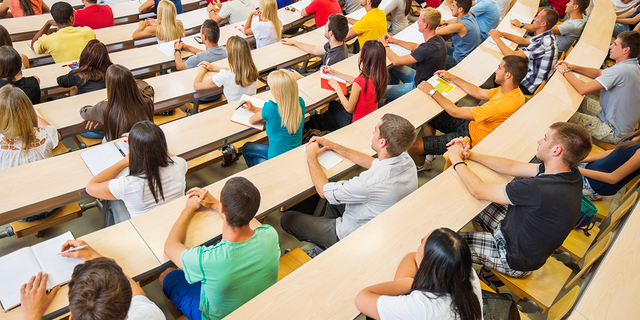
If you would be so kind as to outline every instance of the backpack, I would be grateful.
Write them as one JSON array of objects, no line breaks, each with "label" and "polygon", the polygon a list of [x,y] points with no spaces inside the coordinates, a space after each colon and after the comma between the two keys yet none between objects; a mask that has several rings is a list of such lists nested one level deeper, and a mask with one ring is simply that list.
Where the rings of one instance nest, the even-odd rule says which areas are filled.
[{"label": "backpack", "polygon": [[581,212],[578,220],[575,225],[574,229],[582,229],[586,236],[590,236],[589,230],[590,230],[595,226],[596,218],[597,208],[586,196],[582,195]]}]

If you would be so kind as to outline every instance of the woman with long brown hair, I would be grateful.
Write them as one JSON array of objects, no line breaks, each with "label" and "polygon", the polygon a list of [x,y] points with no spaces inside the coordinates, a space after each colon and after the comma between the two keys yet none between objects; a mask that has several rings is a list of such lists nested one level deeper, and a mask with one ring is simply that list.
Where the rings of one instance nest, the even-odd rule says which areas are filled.
[{"label": "woman with long brown hair", "polygon": [[470,249],[466,241],[456,232],[447,228],[441,228],[435,230],[423,238],[417,251],[408,254],[401,260],[393,281],[378,284],[365,288],[357,295],[355,303],[359,310],[367,316],[377,319],[439,319],[462,320],[479,320],[483,319],[482,308],[482,295],[479,280],[472,268],[472,257]]},{"label": "woman with long brown hair", "polygon": [[[108,202],[105,226],[121,222],[142,214],[154,208],[184,195],[186,186],[185,176],[187,169],[187,164],[184,159],[169,154],[164,132],[152,122],[144,120],[137,123],[132,127],[127,137],[127,141],[129,145],[129,154],[120,161],[101,172],[89,181],[86,188],[87,193],[94,197],[109,200],[120,200]],[[129,169],[128,174],[118,177],[119,173],[125,168]]]},{"label": "woman with long brown hair", "polygon": [[122,134],[130,131],[134,124],[140,121],[147,120],[153,121],[154,106],[153,99],[154,94],[153,88],[141,80],[136,81],[132,73],[125,67],[117,64],[113,64],[107,69],[106,78],[107,99],[100,102],[94,106],[85,106],[80,110],[80,114],[87,122],[87,129],[91,129],[96,127],[100,124],[104,124],[105,137],[107,141],[113,140],[119,138]]},{"label": "woman with long brown hair", "polygon": [[13,48],[7,45],[0,47],[0,87],[10,84],[21,89],[29,98],[34,105],[40,103],[41,93],[39,83],[39,78],[34,76],[28,77],[22,77],[22,70],[23,63],[21,55]]},{"label": "woman with long brown hair", "polygon": [[[12,47],[13,47],[13,45],[11,37],[8,31],[4,26],[0,25],[0,46],[2,46],[6,45]],[[30,64],[29,60],[27,56],[23,54],[20,54],[22,58],[23,67],[25,68],[29,68]]]},{"label": "woman with long brown hair", "polygon": [[588,156],[583,161],[578,167],[583,177],[583,194],[593,200],[596,200],[604,196],[614,195],[632,179],[640,174],[640,130],[628,134],[620,139],[616,148]]},{"label": "woman with long brown hair", "polygon": [[75,95],[102,89],[106,87],[105,81],[107,68],[112,65],[106,46],[100,40],[95,39],[88,42],[82,52],[76,69],[72,70],[66,75],[59,76],[57,80],[59,87],[72,87],[70,95]]},{"label": "woman with long brown hair", "polygon": [[[206,61],[202,62],[198,65],[198,73],[194,81],[194,90],[204,90],[219,87],[223,87],[223,92],[228,102],[239,101],[243,93],[250,96],[256,94],[257,86],[257,81],[259,74],[252,57],[250,47],[246,39],[236,36],[232,36],[227,41],[226,46],[229,69],[220,68]],[[207,71],[219,72],[208,80],[203,80]]]},{"label": "woman with long brown hair", "polygon": [[36,15],[40,15],[51,10],[43,0],[4,0],[0,6],[0,17],[8,18],[13,17],[19,17]]},{"label": "woman with long brown hair", "polygon": [[323,66],[322,71],[327,74],[336,76],[343,79],[348,83],[352,83],[351,92],[349,98],[345,96],[338,82],[332,78],[329,80],[329,84],[337,93],[340,102],[333,101],[329,104],[329,108],[325,113],[313,116],[304,128],[310,128],[333,131],[356,121],[377,109],[378,102],[382,99],[386,91],[389,74],[386,64],[386,56],[384,48],[380,42],[374,40],[370,40],[365,42],[361,49],[359,63],[360,76],[355,77],[339,72],[328,66]]}]

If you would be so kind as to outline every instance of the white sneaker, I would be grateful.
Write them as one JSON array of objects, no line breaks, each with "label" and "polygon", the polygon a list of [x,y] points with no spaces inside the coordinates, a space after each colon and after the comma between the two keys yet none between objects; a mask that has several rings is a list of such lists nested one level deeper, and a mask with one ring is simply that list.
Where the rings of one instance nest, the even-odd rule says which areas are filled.
[{"label": "white sneaker", "polygon": [[426,155],[424,164],[421,166],[416,166],[418,172],[423,171],[429,171],[434,168],[435,157],[432,155]]}]

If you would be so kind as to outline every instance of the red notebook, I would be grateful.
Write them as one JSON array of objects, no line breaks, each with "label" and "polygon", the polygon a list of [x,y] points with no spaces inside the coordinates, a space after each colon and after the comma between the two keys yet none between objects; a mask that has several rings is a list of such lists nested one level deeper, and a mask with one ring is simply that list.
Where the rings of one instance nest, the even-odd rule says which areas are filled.
[{"label": "red notebook", "polygon": [[323,72],[321,72],[321,88],[333,91],[335,91],[329,84],[329,79],[333,78],[339,83],[343,93],[345,96],[347,93],[347,89],[346,80],[343,79],[334,75],[327,74]]}]

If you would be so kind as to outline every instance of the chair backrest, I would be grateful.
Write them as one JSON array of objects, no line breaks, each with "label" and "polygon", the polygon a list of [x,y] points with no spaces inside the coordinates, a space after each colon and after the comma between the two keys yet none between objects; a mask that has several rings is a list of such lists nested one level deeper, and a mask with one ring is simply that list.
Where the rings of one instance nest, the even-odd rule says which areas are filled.
[{"label": "chair backrest", "polygon": [[621,202],[625,201],[637,188],[639,183],[640,183],[640,175],[639,175],[629,181],[626,185],[626,189],[625,193],[620,199]]},{"label": "chair backrest", "polygon": [[583,266],[579,273],[565,285],[565,288],[569,288],[590,268],[597,259],[601,257],[604,252],[606,252],[612,241],[613,234],[610,231],[603,239],[599,241],[587,252],[583,261]]},{"label": "chair backrest", "polygon": [[547,320],[559,320],[563,318],[571,309],[577,300],[579,294],[580,286],[576,286],[573,288],[558,301],[554,305],[550,307],[548,311]]},{"label": "chair backrest", "polygon": [[565,57],[569,55],[573,49],[575,45],[578,40],[576,39],[569,48],[565,53],[566,53]]},{"label": "chair backrest", "polygon": [[547,81],[546,80],[542,82],[539,86],[534,93],[534,95],[538,94],[544,87],[545,86]]},{"label": "chair backrest", "polygon": [[289,252],[282,256],[279,261],[279,266],[278,281],[288,275],[307,262],[312,259],[300,248],[296,247]]},{"label": "chair backrest", "polygon": [[617,225],[621,218],[625,216],[630,210],[636,202],[638,196],[638,192],[634,192],[630,197],[611,214],[608,216],[600,227],[600,231],[596,240],[599,241]]}]

